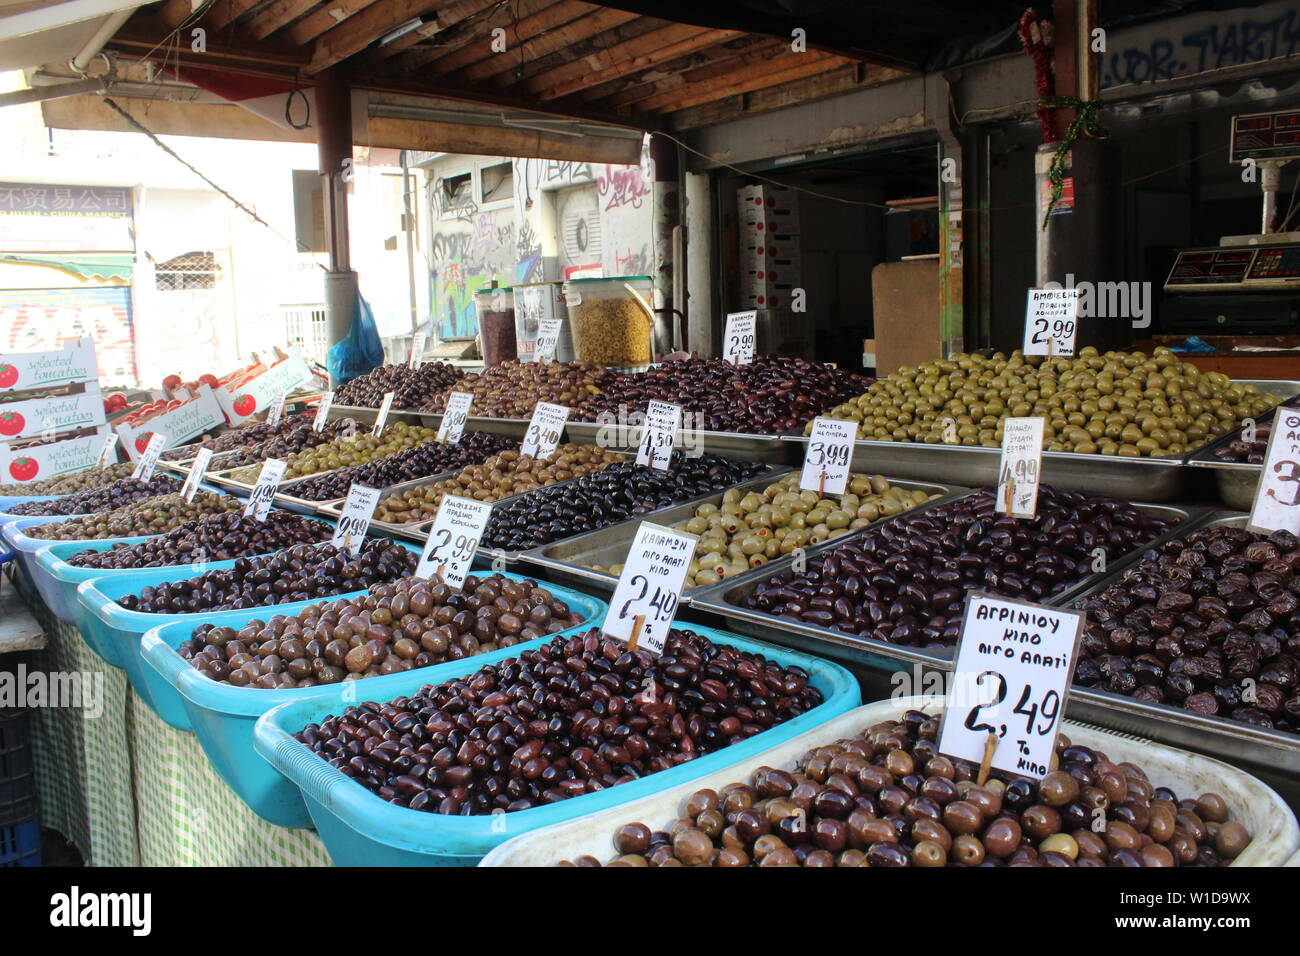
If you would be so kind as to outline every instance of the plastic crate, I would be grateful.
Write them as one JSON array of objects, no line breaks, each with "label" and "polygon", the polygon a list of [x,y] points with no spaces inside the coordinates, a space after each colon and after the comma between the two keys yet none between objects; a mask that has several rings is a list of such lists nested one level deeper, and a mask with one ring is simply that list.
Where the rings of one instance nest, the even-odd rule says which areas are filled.
[{"label": "plastic crate", "polygon": [[0,867],[37,867],[41,865],[41,830],[38,818],[31,818],[20,823],[4,825],[0,825]]},{"label": "plastic crate", "polygon": [[32,501],[48,501],[62,496],[0,496],[0,526],[26,516],[9,514],[9,509],[15,506]]},{"label": "plastic crate", "polygon": [[31,749],[30,714],[26,709],[0,710],[0,825],[7,825],[32,817],[36,811],[35,779]]},{"label": "plastic crate", "polygon": [[[192,730],[217,773],[258,816],[279,827],[310,828],[311,819],[298,788],[262,759],[253,750],[254,725],[260,716],[280,704],[336,693],[340,685],[351,688],[355,699],[389,699],[400,691],[387,689],[397,679],[418,673],[422,683],[438,683],[463,673],[466,662],[481,667],[545,643],[554,635],[458,661],[450,661],[414,671],[369,678],[364,681],[289,690],[272,690],[240,687],[219,683],[201,674],[174,649],[192,636],[193,624],[175,623],[152,629],[141,640],[142,653],[157,682],[165,682],[168,693],[179,696]],[[582,623],[559,633],[570,634],[600,624],[608,607],[606,602],[557,585],[539,581],[539,585],[583,617]],[[222,622],[237,629],[253,617],[265,616],[266,611],[242,612]],[[514,580],[535,579],[527,575],[501,572]],[[155,701],[165,692],[155,687]],[[492,573],[481,569],[474,574]]]},{"label": "plastic crate", "polygon": [[[365,593],[365,588],[322,598],[266,606],[262,608],[175,614],[155,614],[128,610],[115,601],[118,597],[139,592],[143,587],[196,576],[177,572],[188,566],[136,570],[127,574],[102,574],[81,583],[77,589],[76,625],[90,646],[102,648],[101,655],[123,669],[134,690],[161,719],[177,729],[189,731],[192,727],[176,690],[150,667],[145,665],[141,650],[141,639],[148,630],[174,622],[184,622],[193,627],[205,622],[224,623],[230,616],[255,611],[255,616],[289,614],[318,602]],[[238,559],[208,563],[207,571],[233,567]],[[423,546],[405,542],[393,542],[419,556]]]},{"label": "plastic crate", "polygon": [[6,550],[12,554],[27,582],[36,587],[35,553],[51,542],[46,539],[32,538],[23,533],[23,529],[41,524],[67,521],[84,515],[58,516],[20,516],[7,523],[0,524],[0,536],[4,541]]},{"label": "plastic crate", "polygon": [[[342,692],[278,706],[258,719],[253,736],[256,751],[301,788],[315,827],[336,866],[473,866],[496,846],[523,833],[600,811],[695,779],[808,731],[861,704],[858,680],[838,664],[712,628],[679,621],[678,628],[693,631],[717,643],[733,645],[785,666],[799,666],[808,672],[811,683],[823,692],[824,702],[805,713],[725,749],[615,787],[552,804],[509,813],[461,817],[412,810],[391,804],[358,784],[291,736],[302,728],[344,708]],[[415,692],[428,681],[418,672],[407,672],[401,681],[386,682],[384,698],[367,693],[364,699],[377,700]],[[471,675],[485,662],[467,658],[459,676]]]}]

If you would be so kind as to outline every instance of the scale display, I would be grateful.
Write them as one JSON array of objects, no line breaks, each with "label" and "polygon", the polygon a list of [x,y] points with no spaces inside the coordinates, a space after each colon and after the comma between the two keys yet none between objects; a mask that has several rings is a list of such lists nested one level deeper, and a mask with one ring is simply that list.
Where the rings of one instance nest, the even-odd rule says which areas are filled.
[{"label": "scale display", "polygon": [[1300,110],[1291,110],[1283,112],[1248,114],[1233,117],[1231,124],[1230,162],[1238,166],[1246,158],[1257,160],[1283,160],[1300,158]]},{"label": "scale display", "polygon": [[1169,292],[1279,291],[1300,289],[1300,245],[1275,245],[1271,246],[1236,247],[1184,250],[1178,254],[1164,287]]}]

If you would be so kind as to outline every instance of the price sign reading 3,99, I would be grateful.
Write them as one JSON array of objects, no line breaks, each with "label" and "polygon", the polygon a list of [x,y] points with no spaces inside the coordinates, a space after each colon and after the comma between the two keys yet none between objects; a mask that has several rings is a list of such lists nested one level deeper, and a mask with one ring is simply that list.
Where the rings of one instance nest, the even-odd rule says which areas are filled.
[{"label": "price sign reading 3,99", "polygon": [[647,407],[641,440],[636,459],[638,465],[647,465],[658,470],[668,470],[681,421],[682,409],[680,405],[651,400]]},{"label": "price sign reading 3,99", "polygon": [[450,588],[462,589],[492,510],[492,503],[451,496],[444,496],[415,573],[417,577],[429,577],[439,573]]},{"label": "price sign reading 3,99", "polygon": [[679,603],[679,596],[699,538],[644,521],[639,527],[612,597],[602,628],[604,633],[628,643],[630,647],[645,647],[657,654],[662,653]]},{"label": "price sign reading 3,99", "polygon": [[354,557],[360,553],[371,519],[380,497],[380,490],[353,483],[351,486],[331,541],[335,547],[348,550]]},{"label": "price sign reading 3,99", "polygon": [[733,365],[743,365],[752,363],[755,353],[757,312],[753,310],[731,313],[727,315],[723,347],[723,357]]},{"label": "price sign reading 3,99", "polygon": [[1248,525],[1249,530],[1267,534],[1280,529],[1300,535],[1300,409],[1280,407],[1276,412]]},{"label": "price sign reading 3,99", "polygon": [[267,459],[263,465],[244,511],[244,515],[252,517],[259,522],[264,521],[287,467],[285,461],[277,459]]},{"label": "price sign reading 3,99", "polygon": [[1040,417],[1010,418],[1005,420],[995,509],[1000,513],[1022,518],[1035,517],[1041,469],[1044,419]]},{"label": "price sign reading 3,99", "polygon": [[1072,356],[1075,351],[1077,328],[1077,312],[1080,290],[1076,288],[1045,288],[1028,290],[1025,328],[1022,352],[1026,355]]},{"label": "price sign reading 3,99", "polygon": [[969,591],[938,748],[942,754],[980,764],[992,745],[991,767],[1031,778],[1042,778],[1050,769],[1084,622],[1084,612],[1053,608]]},{"label": "price sign reading 3,99", "polygon": [[473,395],[465,392],[452,392],[449,396],[438,430],[437,441],[452,444],[458,443],[466,423],[473,401]]},{"label": "price sign reading 3,99", "polygon": [[856,422],[835,420],[820,417],[814,419],[808,443],[800,484],[801,489],[816,491],[819,495],[830,494],[843,494],[847,485],[857,426]]},{"label": "price sign reading 3,99", "polygon": [[538,402],[521,444],[520,454],[538,459],[548,457],[559,443],[570,413],[570,408],[546,402]]}]

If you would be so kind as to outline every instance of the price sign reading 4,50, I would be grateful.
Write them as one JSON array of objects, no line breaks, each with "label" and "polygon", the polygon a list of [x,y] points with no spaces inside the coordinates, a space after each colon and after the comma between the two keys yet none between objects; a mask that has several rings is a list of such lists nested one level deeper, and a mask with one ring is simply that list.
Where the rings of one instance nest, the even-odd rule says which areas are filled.
[{"label": "price sign reading 4,50", "polygon": [[132,477],[146,483],[151,480],[159,458],[168,441],[167,437],[161,433],[153,433],[133,472]]},{"label": "price sign reading 4,50", "polygon": [[1300,409],[1279,407],[1275,415],[1251,512],[1248,529],[1267,534],[1280,529],[1300,535]]},{"label": "price sign reading 4,50", "polygon": [[729,313],[727,316],[723,348],[724,358],[733,365],[743,365],[752,363],[755,354],[757,313],[754,309],[745,312]]},{"label": "price sign reading 4,50", "polygon": [[995,509],[1000,513],[1022,518],[1035,517],[1041,469],[1044,419],[1040,417],[1026,418],[1009,418],[1005,420]]},{"label": "price sign reading 4,50", "polygon": [[259,522],[264,521],[271,506],[279,484],[286,470],[286,462],[278,459],[267,459],[263,465],[244,511],[244,515],[252,517]]},{"label": "price sign reading 4,50", "polygon": [[437,441],[452,444],[458,443],[467,421],[473,400],[473,394],[461,392],[453,392],[448,397],[447,404],[440,423],[437,437]]},{"label": "price sign reading 4,50", "polygon": [[492,511],[492,503],[451,496],[444,496],[416,571],[416,577],[429,577],[439,573],[450,588],[462,588]]},{"label": "price sign reading 4,50", "polygon": [[567,407],[544,402],[538,402],[521,444],[520,454],[536,458],[544,458],[550,455],[559,443],[571,410]]},{"label": "price sign reading 4,50", "polygon": [[1074,354],[1077,334],[1077,313],[1080,291],[1076,288],[1044,288],[1028,290],[1025,329],[1022,351],[1024,355],[1070,356]]},{"label": "price sign reading 4,50", "polygon": [[857,426],[855,422],[834,420],[820,417],[814,419],[806,453],[800,484],[801,489],[816,491],[819,495],[830,494],[843,494],[847,485]]},{"label": "price sign reading 4,50", "polygon": [[610,636],[627,642],[631,648],[644,647],[657,654],[662,652],[676,612],[687,569],[698,541],[697,537],[644,521],[638,529],[612,597],[602,630]]},{"label": "price sign reading 4,50", "polygon": [[371,519],[380,496],[380,490],[352,483],[331,542],[337,548],[348,550],[354,557],[360,553]]},{"label": "price sign reading 4,50", "polygon": [[1023,776],[1039,779],[1049,771],[1084,623],[1084,612],[1051,608],[975,592],[969,592],[938,748],[943,754]]},{"label": "price sign reading 4,50", "polygon": [[637,465],[647,465],[658,470],[668,470],[681,421],[682,409],[680,405],[651,400],[648,404],[641,440],[636,459]]}]

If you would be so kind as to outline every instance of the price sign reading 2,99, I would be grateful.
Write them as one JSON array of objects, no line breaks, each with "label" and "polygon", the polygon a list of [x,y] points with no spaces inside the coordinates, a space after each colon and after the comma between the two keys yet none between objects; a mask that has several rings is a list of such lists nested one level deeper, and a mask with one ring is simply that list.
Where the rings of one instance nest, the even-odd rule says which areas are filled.
[{"label": "price sign reading 2,99", "polygon": [[757,312],[752,310],[741,312],[727,314],[722,356],[733,365],[744,365],[753,363],[756,345],[756,334]]},{"label": "price sign reading 2,99", "polygon": [[267,459],[263,465],[244,512],[245,517],[251,517],[260,522],[264,521],[272,503],[287,466],[285,460],[275,459]]},{"label": "price sign reading 2,99", "polygon": [[534,412],[521,443],[520,454],[537,459],[544,458],[550,455],[559,443],[571,410],[567,407],[539,401],[535,406]]},{"label": "price sign reading 2,99", "polygon": [[1075,351],[1077,328],[1077,312],[1080,293],[1079,288],[1042,288],[1029,290],[1027,296],[1026,319],[1022,352],[1026,355],[1072,356]]},{"label": "price sign reading 2,99", "polygon": [[415,573],[417,577],[430,577],[439,573],[449,587],[456,589],[462,588],[492,511],[492,503],[451,496],[444,496]]},{"label": "price sign reading 2,99", "polygon": [[818,418],[814,418],[800,481],[801,489],[814,491],[821,495],[830,494],[843,494],[847,485],[857,426],[855,422]]},{"label": "price sign reading 2,99", "polygon": [[1279,530],[1300,534],[1300,409],[1279,408],[1275,416],[1247,529],[1267,534]]},{"label": "price sign reading 2,99", "polygon": [[612,597],[602,628],[604,633],[628,643],[630,647],[644,647],[657,654],[662,653],[679,603],[679,596],[699,538],[644,521],[639,527]]},{"label": "price sign reading 2,99", "polygon": [[354,557],[360,553],[371,519],[380,497],[380,490],[356,484],[352,484],[339,519],[331,542],[335,547],[348,550]]},{"label": "price sign reading 2,99", "polygon": [[1042,778],[1050,769],[1084,622],[1084,612],[1053,608],[969,591],[938,748],[945,755],[981,764],[992,746],[991,767],[1031,778]]}]

